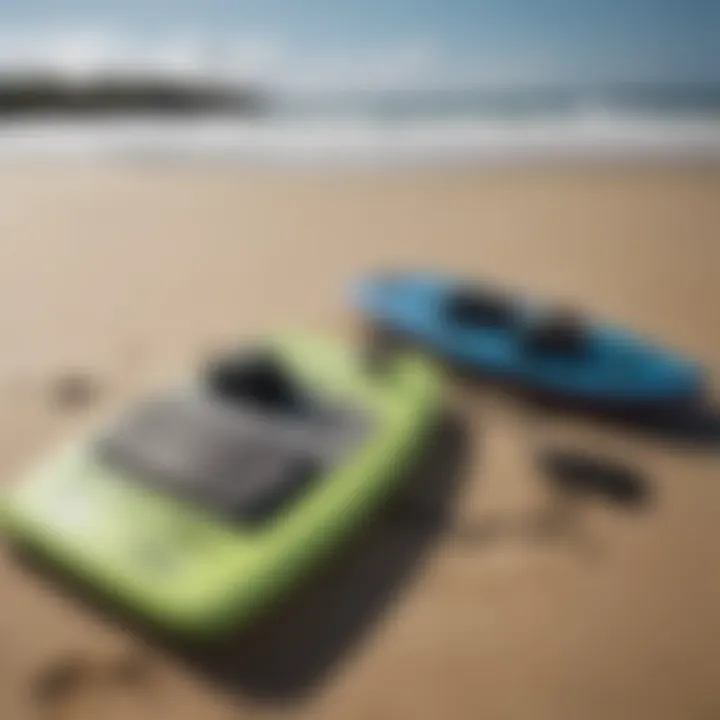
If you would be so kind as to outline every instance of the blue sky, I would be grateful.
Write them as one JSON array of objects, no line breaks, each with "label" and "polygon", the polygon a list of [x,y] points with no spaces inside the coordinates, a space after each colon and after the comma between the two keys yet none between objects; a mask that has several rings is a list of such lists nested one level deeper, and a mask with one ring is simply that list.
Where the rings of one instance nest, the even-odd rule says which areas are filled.
[{"label": "blue sky", "polygon": [[140,42],[147,51],[184,61],[203,62],[215,55],[227,56],[251,73],[312,78],[321,84],[409,84],[425,82],[516,83],[638,80],[720,80],[720,0],[234,0],[127,0],[103,3],[96,0],[14,0],[0,4],[0,61],[17,56],[55,52],[77,64],[94,57],[135,53]]}]

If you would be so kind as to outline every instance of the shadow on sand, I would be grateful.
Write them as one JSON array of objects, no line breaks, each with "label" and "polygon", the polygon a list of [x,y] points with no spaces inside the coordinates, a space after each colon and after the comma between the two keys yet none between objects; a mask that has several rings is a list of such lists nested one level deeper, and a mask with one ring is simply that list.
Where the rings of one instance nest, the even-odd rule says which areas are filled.
[{"label": "shadow on sand", "polygon": [[649,480],[636,466],[579,450],[547,449],[539,452],[537,461],[544,478],[550,485],[547,502],[524,513],[487,513],[475,520],[456,523],[451,536],[463,545],[475,549],[492,548],[499,543],[514,542],[542,545],[562,543],[579,551],[586,557],[597,558],[602,548],[586,525],[585,520],[587,510],[598,501],[608,503],[618,508],[635,512],[646,511],[654,498]]},{"label": "shadow on sand", "polygon": [[651,499],[650,486],[645,476],[639,469],[624,462],[579,450],[551,449],[541,452],[539,459],[539,464],[546,478],[560,491],[569,494],[600,498],[629,509],[638,509],[648,505]]},{"label": "shadow on sand", "polygon": [[464,385],[479,393],[484,389],[495,388],[510,397],[524,401],[529,409],[547,414],[551,417],[574,416],[584,417],[600,425],[614,428],[662,443],[698,450],[720,450],[720,404],[708,398],[701,398],[691,402],[657,407],[637,407],[606,404],[602,405],[531,390],[519,384],[497,379],[466,369],[452,368],[452,375]]},{"label": "shadow on sand", "polygon": [[434,543],[452,520],[454,503],[463,480],[468,441],[465,428],[457,418],[448,416],[440,423],[428,452],[408,476],[401,492],[387,509],[360,532],[348,546],[285,601],[269,610],[248,628],[221,643],[203,646],[183,644],[117,609],[88,589],[24,551],[20,556],[26,563],[48,575],[76,598],[111,621],[136,634],[145,642],[177,659],[223,691],[267,702],[282,703],[300,699],[326,680],[390,609],[417,576]]},{"label": "shadow on sand", "polygon": [[720,406],[705,402],[673,412],[649,414],[639,418],[626,417],[614,418],[618,421],[645,433],[667,442],[682,444],[700,449],[713,449],[720,450]]}]

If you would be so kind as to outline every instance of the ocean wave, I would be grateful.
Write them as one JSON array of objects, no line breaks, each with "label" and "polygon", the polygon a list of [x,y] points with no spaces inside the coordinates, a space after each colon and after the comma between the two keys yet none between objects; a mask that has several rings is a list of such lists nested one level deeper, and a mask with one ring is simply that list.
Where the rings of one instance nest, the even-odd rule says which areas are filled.
[{"label": "ocean wave", "polygon": [[0,125],[0,155],[4,158],[48,158],[101,157],[201,159],[274,163],[370,162],[374,163],[444,161],[452,162],[541,158],[613,158],[679,156],[720,159],[720,123],[704,120],[645,118],[584,114],[559,119],[500,121],[472,119],[439,121],[415,120],[397,122],[339,121],[294,122],[279,119],[249,120],[225,118],[153,119],[120,118],[80,121],[41,119],[6,122]]}]

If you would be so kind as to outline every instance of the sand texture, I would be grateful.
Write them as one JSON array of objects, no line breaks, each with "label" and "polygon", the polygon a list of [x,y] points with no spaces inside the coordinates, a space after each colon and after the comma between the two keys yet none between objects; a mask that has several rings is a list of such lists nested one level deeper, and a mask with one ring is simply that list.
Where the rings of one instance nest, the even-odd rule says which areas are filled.
[{"label": "sand texture", "polygon": [[[0,555],[0,718],[26,718],[218,720],[267,717],[336,720],[710,720],[720,717],[720,586],[716,568],[720,540],[720,440],[679,436],[559,411],[539,412],[507,392],[449,376],[448,399],[456,420],[447,427],[445,463],[355,542],[343,560],[220,654],[180,653],[118,627],[91,606],[59,593],[53,580],[21,568],[4,550]],[[317,172],[313,174],[107,165],[92,167],[18,167],[0,172],[0,467],[5,485],[40,452],[160,380],[182,371],[217,348],[271,330],[302,327],[358,337],[358,321],[344,304],[345,283],[358,273],[386,266],[446,269],[493,280],[568,302],[640,329],[702,360],[720,379],[720,171],[702,167],[506,169],[487,171]],[[537,453],[553,445],[595,453],[626,467],[632,492],[568,493],[545,480]],[[123,675],[123,661],[140,669]]]}]

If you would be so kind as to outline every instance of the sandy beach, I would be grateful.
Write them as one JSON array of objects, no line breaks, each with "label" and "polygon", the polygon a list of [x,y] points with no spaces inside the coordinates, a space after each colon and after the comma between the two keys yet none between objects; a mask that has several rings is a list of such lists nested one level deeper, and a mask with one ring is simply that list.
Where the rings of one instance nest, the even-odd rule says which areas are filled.
[{"label": "sandy beach", "polygon": [[[221,662],[187,658],[117,626],[87,604],[60,593],[49,579],[21,568],[5,550],[0,553],[0,717],[15,720],[38,717],[209,720],[276,717],[321,720],[677,720],[710,720],[720,717],[720,584],[714,569],[720,538],[720,443],[700,446],[580,415],[530,410],[511,394],[448,376],[448,398],[461,426],[462,461],[434,487],[451,510],[443,524],[426,529],[385,514],[355,543],[346,559],[239,641]],[[459,272],[568,302],[656,337],[706,363],[717,387],[720,376],[720,169],[711,166],[665,165],[368,171],[245,171],[225,167],[104,164],[22,164],[0,170],[0,338],[0,467],[5,486],[40,453],[157,382],[191,367],[216,348],[272,330],[301,327],[357,337],[359,322],[343,303],[347,282],[359,273],[382,267],[436,268]],[[616,498],[586,497],[568,504],[542,477],[535,452],[549,442],[604,454],[633,468],[643,499],[631,505]],[[138,652],[147,666],[143,682],[128,689],[98,684],[64,707],[39,707],[38,678],[69,657],[101,658]],[[89,406],[68,410],[53,400],[53,385],[68,372],[89,373],[98,385]],[[556,533],[531,532],[542,519],[561,512],[564,521]],[[303,677],[281,677],[289,666],[307,666]]]}]

